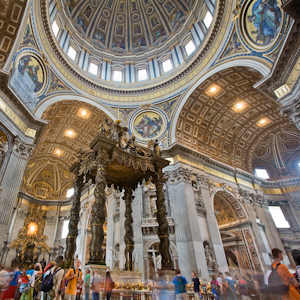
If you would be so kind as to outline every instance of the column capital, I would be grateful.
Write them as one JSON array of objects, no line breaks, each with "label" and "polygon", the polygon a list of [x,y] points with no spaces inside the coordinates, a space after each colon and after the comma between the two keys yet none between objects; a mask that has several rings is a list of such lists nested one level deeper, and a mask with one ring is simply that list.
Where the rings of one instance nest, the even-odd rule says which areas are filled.
[{"label": "column capital", "polygon": [[178,183],[176,182],[185,181],[191,183],[191,181],[192,171],[186,168],[180,167],[178,169],[171,171],[169,171],[165,172],[167,179],[168,177],[169,182]]},{"label": "column capital", "polygon": [[27,145],[22,142],[18,136],[16,136],[14,140],[13,147],[13,151],[17,156],[25,159],[29,159],[30,155],[32,154],[33,148],[32,146]]}]

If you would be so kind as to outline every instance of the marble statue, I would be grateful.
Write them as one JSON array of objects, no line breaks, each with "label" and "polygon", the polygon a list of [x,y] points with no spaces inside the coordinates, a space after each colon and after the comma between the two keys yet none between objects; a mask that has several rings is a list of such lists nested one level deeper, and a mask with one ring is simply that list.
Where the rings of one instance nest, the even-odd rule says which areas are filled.
[{"label": "marble statue", "polygon": [[200,192],[201,194],[200,188],[197,184],[197,183],[193,181],[192,184],[192,186],[194,194],[194,200],[196,205],[202,206],[201,201],[201,196]]},{"label": "marble statue", "polygon": [[231,258],[232,257],[228,257],[227,259],[228,263],[229,271],[234,271],[238,270],[238,266],[235,264]]},{"label": "marble statue", "polygon": [[219,266],[215,259],[212,259],[212,268],[214,272],[219,273],[219,268],[218,270]]},{"label": "marble statue", "polygon": [[206,260],[208,269],[213,269],[213,261],[211,252],[208,245],[205,245],[205,250],[204,248],[205,252]]},{"label": "marble statue", "polygon": [[162,266],[162,257],[160,254],[156,256],[156,270],[161,270]]}]

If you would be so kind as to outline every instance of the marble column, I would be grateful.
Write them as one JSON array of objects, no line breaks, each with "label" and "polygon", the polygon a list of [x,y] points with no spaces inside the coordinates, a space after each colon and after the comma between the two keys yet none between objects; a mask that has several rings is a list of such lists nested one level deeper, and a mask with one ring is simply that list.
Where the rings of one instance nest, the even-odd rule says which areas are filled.
[{"label": "marble column", "polygon": [[133,267],[132,254],[134,249],[133,230],[132,223],[133,225],[132,210],[132,203],[133,197],[132,193],[133,191],[131,186],[127,185],[125,188],[124,198],[126,210],[125,211],[125,228],[126,232],[124,237],[125,245],[126,245],[125,252],[125,268],[126,272],[128,270],[132,271]]},{"label": "marble column", "polygon": [[170,270],[174,269],[173,262],[171,256],[170,249],[169,232],[169,228],[167,219],[166,214],[167,216],[166,210],[164,194],[163,190],[163,186],[166,180],[165,179],[162,172],[162,168],[156,163],[156,175],[154,178],[154,183],[156,187],[156,191],[157,201],[156,199],[157,211],[158,231],[158,235],[160,240],[159,251],[162,257],[162,270]]},{"label": "marble column", "polygon": [[107,229],[106,244],[106,265],[112,269],[113,269],[113,265],[114,257],[113,253],[114,249],[114,229],[113,231],[114,225],[114,206],[115,198],[116,190],[115,192],[113,185],[112,187],[108,189],[107,198],[107,225],[108,231]]},{"label": "marble column", "polygon": [[210,185],[205,176],[200,179],[200,185],[202,193],[204,206],[206,210],[206,215],[208,227],[209,232],[212,245],[214,252],[214,256],[219,266],[219,270],[222,272],[228,271],[228,267],[226,258],[222,241],[217,221],[214,210],[214,202],[211,195],[212,190],[210,190]]},{"label": "marble column", "polygon": [[10,221],[13,210],[22,181],[25,169],[32,151],[33,146],[25,145],[18,136],[14,140],[13,148],[11,152],[6,154],[9,156],[5,171],[4,172],[1,179],[0,189],[2,190],[1,194],[0,209],[1,212],[0,217],[0,225],[1,229],[0,234],[0,244],[1,246],[6,236],[9,229]]},{"label": "marble column", "polygon": [[[206,229],[201,225],[207,221],[205,219],[203,223],[199,218],[194,199],[194,194],[191,181],[192,172],[184,168],[180,167],[177,169],[167,173],[169,176],[168,187],[170,200],[172,198],[171,205],[172,217],[174,218],[175,226],[176,245],[178,253],[179,267],[184,277],[189,278],[192,271],[201,272],[201,278],[205,283],[209,278],[208,270],[205,261],[206,261],[203,243],[207,238]],[[205,217],[205,211],[203,213]]]},{"label": "marble column", "polygon": [[108,161],[107,163],[107,158],[104,154],[103,157],[99,157],[98,160],[96,180],[96,186],[94,191],[95,201],[93,205],[92,210],[91,228],[92,236],[90,244],[90,258],[88,264],[92,264],[105,265],[105,262],[103,258],[103,251],[102,246],[104,239],[104,234],[103,225],[105,221],[105,203],[106,199],[105,192],[106,183],[105,172],[107,167]]},{"label": "marble column", "polygon": [[80,217],[79,218],[80,208],[80,202],[81,194],[83,186],[83,177],[77,175],[74,185],[74,190],[73,203],[72,207],[70,211],[70,221],[68,227],[69,231],[66,240],[66,250],[65,255],[67,266],[73,266],[74,264],[74,257],[76,249],[76,241],[78,234],[78,225]]}]

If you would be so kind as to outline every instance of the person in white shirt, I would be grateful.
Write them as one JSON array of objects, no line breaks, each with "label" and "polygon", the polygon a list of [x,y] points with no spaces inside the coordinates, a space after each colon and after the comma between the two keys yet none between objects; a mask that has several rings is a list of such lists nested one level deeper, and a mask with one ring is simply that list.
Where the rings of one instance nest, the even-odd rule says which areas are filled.
[{"label": "person in white shirt", "polygon": [[95,274],[92,276],[90,284],[91,284],[92,294],[92,299],[95,300],[99,300],[99,294],[100,292],[103,288],[103,280],[101,276],[99,275],[98,270],[95,270]]}]

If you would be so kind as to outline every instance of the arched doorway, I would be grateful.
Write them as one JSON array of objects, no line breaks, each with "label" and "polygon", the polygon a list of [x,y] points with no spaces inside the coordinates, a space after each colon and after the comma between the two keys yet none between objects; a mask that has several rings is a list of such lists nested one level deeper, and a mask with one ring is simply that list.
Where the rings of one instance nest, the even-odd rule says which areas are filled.
[{"label": "arched doorway", "polygon": [[214,208],[219,228],[221,235],[225,253],[229,270],[232,274],[241,273],[254,273],[256,266],[261,266],[261,261],[259,256],[255,239],[251,224],[243,204],[237,200],[231,192],[222,190],[219,190],[214,196]]}]

